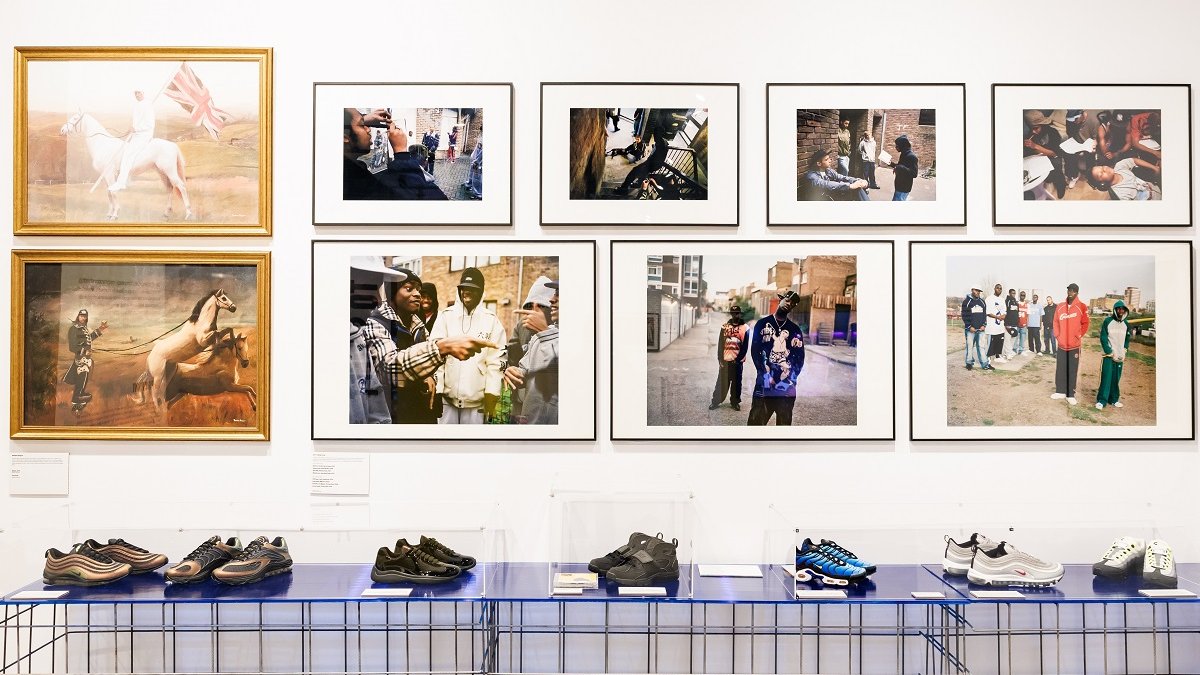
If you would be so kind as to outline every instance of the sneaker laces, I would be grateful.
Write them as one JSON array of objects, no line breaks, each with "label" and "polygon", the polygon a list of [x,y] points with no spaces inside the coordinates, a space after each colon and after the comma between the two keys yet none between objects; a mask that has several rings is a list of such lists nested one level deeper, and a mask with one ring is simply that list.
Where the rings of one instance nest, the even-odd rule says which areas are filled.
[{"label": "sneaker laces", "polygon": [[1117,560],[1122,554],[1130,552],[1134,547],[1134,543],[1128,543],[1123,546],[1121,546],[1119,541],[1113,543],[1108,552],[1104,556],[1104,560]]},{"label": "sneaker laces", "polygon": [[129,543],[121,538],[116,539],[112,539],[109,541],[109,545],[119,545],[141,553],[149,553],[149,551],[145,549]]},{"label": "sneaker laces", "polygon": [[72,552],[77,553],[101,563],[112,564],[115,562],[111,557],[85,544],[77,544]]},{"label": "sneaker laces", "polygon": [[452,556],[460,556],[455,551],[437,541],[435,538],[428,537],[422,542],[421,546],[427,547]]},{"label": "sneaker laces", "polygon": [[409,552],[406,554],[412,557],[416,560],[432,565],[439,566],[445,566],[446,564],[431,554],[417,547],[411,547]]},{"label": "sneaker laces", "polygon": [[822,539],[818,548],[823,549],[826,554],[836,558],[840,556],[834,554],[839,554],[845,558],[842,562],[849,562],[852,560],[861,561],[854,553],[839,545],[834,541]]},{"label": "sneaker laces", "polygon": [[184,558],[184,560],[194,560],[200,562],[209,560],[215,551],[217,539],[209,539],[201,544]]},{"label": "sneaker laces", "polygon": [[266,541],[265,537],[259,537],[246,546],[246,548],[233,559],[236,561],[243,561],[251,558],[257,555],[262,549]]}]

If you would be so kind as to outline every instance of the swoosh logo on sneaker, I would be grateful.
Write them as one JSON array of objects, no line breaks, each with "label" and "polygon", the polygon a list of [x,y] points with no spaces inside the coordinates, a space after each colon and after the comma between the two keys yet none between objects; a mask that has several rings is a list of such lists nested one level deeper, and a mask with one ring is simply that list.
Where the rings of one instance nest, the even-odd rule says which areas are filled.
[{"label": "swoosh logo on sneaker", "polygon": [[1027,574],[1024,570],[1018,569],[1013,569],[1015,570],[1013,571],[1022,576],[1027,576]]}]

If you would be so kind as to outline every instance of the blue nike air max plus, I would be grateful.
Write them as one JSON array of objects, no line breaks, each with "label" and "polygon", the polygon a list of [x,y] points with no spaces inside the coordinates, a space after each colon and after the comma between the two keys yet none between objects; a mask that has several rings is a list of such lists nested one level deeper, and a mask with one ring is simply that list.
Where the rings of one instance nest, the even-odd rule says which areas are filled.
[{"label": "blue nike air max plus", "polygon": [[806,582],[816,578],[824,585],[845,586],[865,580],[875,570],[875,566],[860,560],[851,552],[839,546],[835,542],[824,540],[818,545],[806,538],[796,552],[796,577],[798,581]]}]

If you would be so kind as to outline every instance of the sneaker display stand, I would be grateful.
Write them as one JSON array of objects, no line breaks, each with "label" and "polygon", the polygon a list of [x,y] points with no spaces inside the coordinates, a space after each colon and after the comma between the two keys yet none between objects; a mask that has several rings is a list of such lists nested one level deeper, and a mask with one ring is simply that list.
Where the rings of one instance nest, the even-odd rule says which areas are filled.
[{"label": "sneaker display stand", "polygon": [[[89,538],[121,537],[138,546],[167,554],[172,565],[210,536],[239,537],[245,545],[260,535],[286,538],[294,563],[291,571],[238,587],[210,580],[192,584],[167,584],[161,569],[97,587],[45,586],[40,579],[3,595],[0,672],[90,672],[451,671],[482,672],[488,653],[486,597],[504,551],[504,531],[494,504],[430,503],[422,505],[343,501],[315,501],[300,508],[241,503],[172,505],[172,514],[138,514],[139,528],[120,528],[127,504],[69,504],[51,508],[3,533],[6,542],[21,541],[20,557],[30,576],[40,576],[41,552],[51,546],[62,548]],[[478,565],[452,581],[436,584],[377,584],[369,576],[378,549],[404,538],[416,545],[422,534],[478,559]],[[175,528],[154,527],[169,519],[179,523]]]}]

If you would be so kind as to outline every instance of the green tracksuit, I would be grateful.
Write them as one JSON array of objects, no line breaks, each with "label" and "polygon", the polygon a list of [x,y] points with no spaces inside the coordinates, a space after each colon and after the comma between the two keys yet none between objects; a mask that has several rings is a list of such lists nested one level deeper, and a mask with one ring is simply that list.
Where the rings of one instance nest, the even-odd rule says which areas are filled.
[{"label": "green tracksuit", "polygon": [[1117,403],[1120,399],[1120,382],[1123,372],[1124,363],[1132,332],[1124,318],[1117,318],[1116,313],[1118,308],[1126,309],[1123,301],[1118,300],[1114,305],[1113,313],[1103,321],[1099,332],[1099,336],[1104,355],[1102,362],[1101,380],[1097,392],[1097,402],[1106,406]]}]

